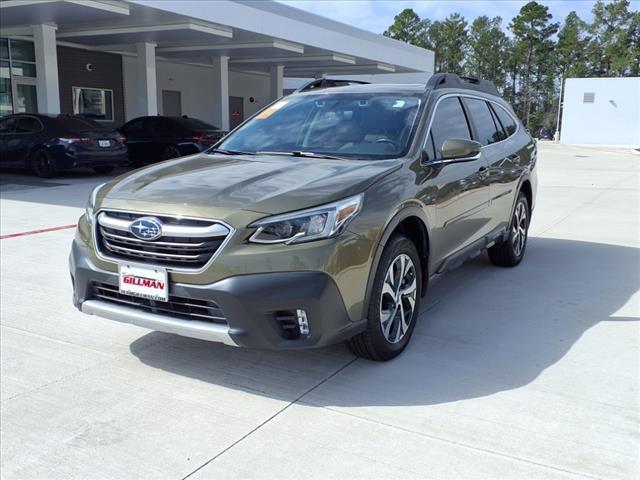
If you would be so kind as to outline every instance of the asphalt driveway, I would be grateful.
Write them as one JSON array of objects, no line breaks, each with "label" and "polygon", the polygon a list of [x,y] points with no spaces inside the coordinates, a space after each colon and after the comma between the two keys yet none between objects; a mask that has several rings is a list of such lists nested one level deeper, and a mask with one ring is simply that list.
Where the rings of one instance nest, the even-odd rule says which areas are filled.
[{"label": "asphalt driveway", "polygon": [[627,150],[562,146],[540,144],[538,201],[525,260],[515,269],[496,269],[483,255],[437,281],[430,289],[411,343],[403,355],[385,365],[355,358],[343,345],[300,353],[245,350],[154,332],[78,313],[72,306],[67,259],[73,228],[93,185],[105,179],[79,174],[45,181],[14,173],[1,173],[1,235],[10,235],[0,240],[1,330],[1,475],[3,479],[54,478],[100,479],[267,478],[637,478],[639,471],[640,423],[640,157]]}]

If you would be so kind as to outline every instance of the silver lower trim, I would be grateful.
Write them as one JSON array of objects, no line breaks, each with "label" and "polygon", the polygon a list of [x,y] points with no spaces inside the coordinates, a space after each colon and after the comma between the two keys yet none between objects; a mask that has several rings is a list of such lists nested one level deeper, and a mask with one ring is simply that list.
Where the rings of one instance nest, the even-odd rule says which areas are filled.
[{"label": "silver lower trim", "polygon": [[227,325],[223,325],[193,320],[183,320],[138,310],[134,308],[126,307],[99,300],[87,300],[81,304],[81,311],[85,313],[154,330],[209,341],[221,343],[232,346],[237,346],[229,334],[229,329]]}]

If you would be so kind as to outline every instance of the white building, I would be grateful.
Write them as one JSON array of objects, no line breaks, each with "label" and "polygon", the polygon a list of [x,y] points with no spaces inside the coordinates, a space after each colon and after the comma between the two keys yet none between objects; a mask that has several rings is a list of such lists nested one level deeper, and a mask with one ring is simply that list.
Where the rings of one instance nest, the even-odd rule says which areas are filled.
[{"label": "white building", "polygon": [[631,78],[570,78],[566,80],[563,98],[563,104],[560,142],[566,144],[591,144],[640,146],[640,77]]},{"label": "white building", "polygon": [[132,118],[143,115],[189,115],[228,129],[283,94],[285,78],[308,78],[361,75],[400,74],[400,81],[408,79],[425,81],[433,72],[433,52],[422,49],[274,2],[267,1],[209,0],[155,1],[132,0],[1,0],[0,5],[0,115],[17,112],[64,113],[86,113],[114,128]]}]

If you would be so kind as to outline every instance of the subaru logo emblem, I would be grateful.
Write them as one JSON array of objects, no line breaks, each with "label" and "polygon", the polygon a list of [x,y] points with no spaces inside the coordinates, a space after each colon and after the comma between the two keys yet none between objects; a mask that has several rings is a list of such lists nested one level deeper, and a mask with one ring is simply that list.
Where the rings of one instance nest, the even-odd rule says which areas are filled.
[{"label": "subaru logo emblem", "polygon": [[144,217],[136,220],[129,226],[129,231],[136,237],[143,240],[152,241],[162,237],[162,224],[156,217]]}]

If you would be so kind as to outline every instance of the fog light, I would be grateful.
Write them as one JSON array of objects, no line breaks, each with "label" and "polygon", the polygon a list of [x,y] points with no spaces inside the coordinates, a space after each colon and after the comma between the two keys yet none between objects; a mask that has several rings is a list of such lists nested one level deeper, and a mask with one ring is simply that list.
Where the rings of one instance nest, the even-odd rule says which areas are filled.
[{"label": "fog light", "polygon": [[309,329],[308,321],[307,316],[305,311],[301,309],[297,309],[296,312],[298,325],[299,329],[299,333],[302,335],[309,335],[310,332]]}]

